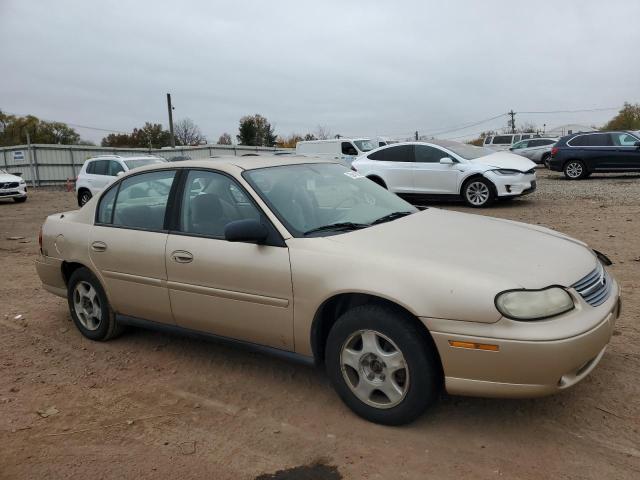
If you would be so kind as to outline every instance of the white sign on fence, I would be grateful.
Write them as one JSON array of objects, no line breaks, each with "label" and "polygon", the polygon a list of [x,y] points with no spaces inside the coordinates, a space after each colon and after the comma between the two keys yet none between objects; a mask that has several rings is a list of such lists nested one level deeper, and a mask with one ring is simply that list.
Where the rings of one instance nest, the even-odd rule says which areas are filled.
[{"label": "white sign on fence", "polygon": [[13,159],[14,163],[18,163],[23,162],[25,158],[24,151],[14,151],[13,154]]}]

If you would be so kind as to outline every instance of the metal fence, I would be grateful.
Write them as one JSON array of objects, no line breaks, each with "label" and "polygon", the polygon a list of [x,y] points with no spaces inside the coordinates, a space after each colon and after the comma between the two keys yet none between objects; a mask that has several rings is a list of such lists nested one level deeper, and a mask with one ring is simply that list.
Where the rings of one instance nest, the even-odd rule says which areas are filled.
[{"label": "metal fence", "polygon": [[0,168],[12,173],[20,173],[25,180],[34,186],[61,184],[76,177],[86,159],[100,155],[111,154],[126,156],[148,154],[169,158],[178,155],[185,155],[195,159],[205,159],[214,156],[230,155],[235,156],[245,155],[249,153],[266,154],[293,150],[279,148],[224,145],[209,145],[194,147],[178,147],[170,149],[116,148],[87,146],[32,144],[7,147],[0,147]]}]

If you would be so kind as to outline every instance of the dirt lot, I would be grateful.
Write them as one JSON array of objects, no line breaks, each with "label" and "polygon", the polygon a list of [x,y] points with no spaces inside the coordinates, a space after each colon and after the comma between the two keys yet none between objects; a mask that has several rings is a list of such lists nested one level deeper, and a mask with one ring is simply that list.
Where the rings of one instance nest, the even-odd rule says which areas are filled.
[{"label": "dirt lot", "polygon": [[[39,226],[47,214],[75,208],[73,193],[39,190],[23,205],[0,201],[0,478],[200,478],[223,479],[278,478],[336,479],[341,478],[557,478],[638,479],[640,470],[640,176],[593,177],[583,182],[570,182],[541,171],[538,191],[534,195],[476,213],[542,224],[589,242],[614,260],[613,272],[623,285],[623,311],[610,346],[598,368],[585,381],[563,394],[538,400],[493,400],[444,396],[436,406],[414,424],[400,428],[381,427],[356,418],[337,398],[322,371],[223,346],[136,329],[105,345],[84,339],[70,322],[65,301],[42,291],[34,267]],[[437,207],[468,210],[460,205],[446,204]],[[24,236],[26,240],[8,240],[13,236]],[[37,411],[52,413],[44,419]]]}]

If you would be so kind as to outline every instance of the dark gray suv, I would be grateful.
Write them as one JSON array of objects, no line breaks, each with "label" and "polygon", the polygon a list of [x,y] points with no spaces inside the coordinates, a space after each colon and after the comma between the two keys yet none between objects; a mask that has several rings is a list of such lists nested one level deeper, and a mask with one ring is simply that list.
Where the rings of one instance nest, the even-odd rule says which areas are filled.
[{"label": "dark gray suv", "polygon": [[576,180],[585,178],[595,172],[640,172],[640,138],[635,132],[621,131],[614,131],[610,132],[598,132],[578,133],[562,137],[551,150],[551,157],[548,164],[551,170],[564,172],[567,179]]}]

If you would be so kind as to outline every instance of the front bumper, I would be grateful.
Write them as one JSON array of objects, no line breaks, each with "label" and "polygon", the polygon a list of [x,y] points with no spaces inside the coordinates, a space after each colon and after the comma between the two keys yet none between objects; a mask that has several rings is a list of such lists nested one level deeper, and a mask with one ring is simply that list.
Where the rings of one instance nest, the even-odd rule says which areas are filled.
[{"label": "front bumper", "polygon": [[[581,304],[566,318],[555,318],[564,323],[561,333],[557,328],[558,339],[545,339],[554,328],[549,319],[546,326],[538,322],[518,322],[502,319],[494,324],[474,324],[450,320],[422,319],[430,330],[441,359],[445,376],[445,387],[450,394],[490,397],[532,397],[552,394],[570,387],[582,380],[596,367],[603,355],[614,328],[614,324],[620,313],[619,287],[614,283],[610,296],[605,303],[597,307]],[[496,345],[499,351],[491,351],[453,347],[451,341]],[[501,337],[479,335],[484,331]],[[452,327],[449,332],[441,331],[448,324]],[[470,330],[472,335],[462,334],[463,330]],[[580,333],[569,335],[570,328]],[[591,327],[582,331],[583,324]]]},{"label": "front bumper", "polygon": [[537,184],[535,173],[527,174],[521,173],[513,175],[500,175],[492,172],[488,172],[484,175],[495,185],[497,197],[512,197],[525,195],[531,193],[536,190]]},{"label": "front bumper", "polygon": [[27,189],[26,185],[19,185],[14,188],[0,188],[0,198],[27,198]]}]

